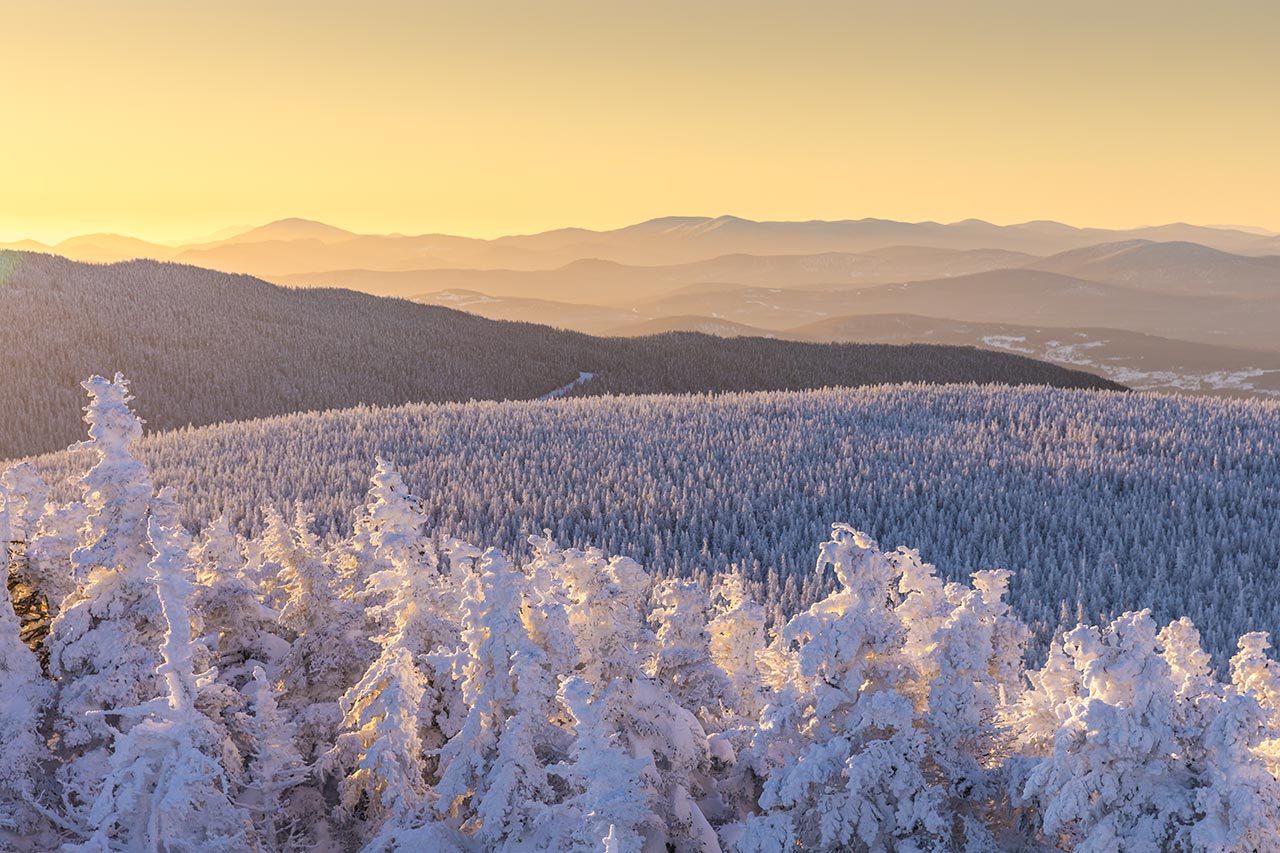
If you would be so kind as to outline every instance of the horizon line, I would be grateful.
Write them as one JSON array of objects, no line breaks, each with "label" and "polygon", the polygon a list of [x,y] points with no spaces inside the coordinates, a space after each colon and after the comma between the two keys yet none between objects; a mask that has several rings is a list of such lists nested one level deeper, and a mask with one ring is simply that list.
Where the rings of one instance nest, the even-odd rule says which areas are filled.
[{"label": "horizon line", "polygon": [[[753,219],[732,214],[708,215],[683,215],[673,214],[646,218],[609,228],[563,225],[536,231],[520,231],[502,232],[487,236],[457,231],[430,230],[426,231],[357,231],[320,219],[303,216],[286,216],[255,225],[225,226],[209,234],[186,240],[155,239],[121,231],[99,230],[72,232],[53,242],[28,236],[16,236],[0,239],[0,244],[31,242],[53,250],[69,241],[98,236],[130,239],[168,248],[182,248],[220,243],[245,233],[279,224],[293,222],[319,225],[347,232],[353,237],[406,237],[449,236],[488,242],[534,236],[567,230],[579,230],[599,235],[666,220],[684,220],[710,222],[729,220],[758,224],[825,224],[867,222],[884,222],[907,225],[930,225],[951,226],[967,223],[983,224],[1001,228],[1012,228],[1036,224],[1058,225],[1077,230],[1092,230],[1118,232],[1175,226],[1183,226],[1244,233],[1256,233],[1260,238],[1280,236],[1280,232],[1265,226],[1250,224],[1201,223],[1178,220],[1121,227],[1108,227],[1074,224],[1055,219],[1043,218],[1003,223],[975,217],[946,221],[934,219],[898,219],[870,216],[829,219],[818,218],[798,219]],[[222,237],[214,237],[218,232],[237,230],[238,234]]]}]

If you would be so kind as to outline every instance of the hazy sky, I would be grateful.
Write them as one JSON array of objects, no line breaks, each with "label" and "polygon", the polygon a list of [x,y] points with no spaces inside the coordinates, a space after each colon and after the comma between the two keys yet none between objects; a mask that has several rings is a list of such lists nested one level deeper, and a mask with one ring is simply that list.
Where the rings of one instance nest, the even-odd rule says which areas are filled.
[{"label": "hazy sky", "polygon": [[8,4],[0,16],[0,240],[110,230],[170,241],[287,216],[317,218],[360,231],[449,232],[487,236],[569,225],[612,227],[659,215],[729,213],[753,218],[1058,219],[1076,224],[1126,226],[1178,220],[1259,225],[1280,230],[1280,2],[1081,2],[909,0],[870,2],[411,2],[59,0]]}]

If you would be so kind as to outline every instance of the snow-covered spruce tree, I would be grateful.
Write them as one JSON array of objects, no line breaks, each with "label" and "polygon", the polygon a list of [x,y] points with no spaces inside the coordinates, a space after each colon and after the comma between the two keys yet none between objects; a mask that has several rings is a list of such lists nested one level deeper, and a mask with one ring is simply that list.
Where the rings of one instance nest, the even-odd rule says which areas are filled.
[{"label": "snow-covered spruce tree", "polygon": [[[354,535],[338,549],[342,560],[353,561],[352,575],[363,579],[367,621],[381,633],[377,640],[385,652],[402,648],[424,674],[427,692],[420,706],[419,721],[426,751],[435,754],[462,722],[449,718],[449,711],[457,705],[456,688],[448,671],[437,669],[428,655],[440,649],[453,650],[459,645],[459,611],[466,568],[460,565],[457,574],[442,575],[441,556],[449,557],[448,544],[429,540],[422,531],[421,499],[409,493],[400,477],[384,459],[379,459],[362,515],[358,518]],[[428,774],[434,776],[434,760],[429,760]]]},{"label": "snow-covered spruce tree", "polygon": [[533,575],[545,571],[560,582],[567,597],[566,613],[582,657],[581,676],[599,689],[617,676],[629,676],[639,672],[653,642],[652,634],[644,628],[642,605],[650,583],[648,576],[637,562],[625,557],[607,558],[602,551],[592,548],[584,551],[576,549],[556,550],[555,543],[549,541],[536,550],[534,563],[529,572]]},{"label": "snow-covered spruce tree", "polygon": [[706,626],[710,636],[711,659],[728,675],[735,694],[734,710],[744,719],[754,723],[761,709],[763,688],[757,657],[766,647],[766,614],[764,608],[751,599],[747,592],[743,574],[737,568],[717,578],[713,587],[714,615]]},{"label": "snow-covered spruce tree", "polygon": [[337,568],[353,593],[369,593],[371,575],[386,570],[392,570],[403,576],[411,567],[419,567],[434,575],[440,573],[436,556],[422,532],[424,501],[409,492],[400,475],[387,460],[377,456],[375,471],[371,478],[363,509],[356,519],[351,537],[341,544],[336,557]]},{"label": "snow-covered spruce tree", "polygon": [[409,494],[390,465],[379,458],[365,510],[351,539],[339,546],[341,558],[361,567],[350,572],[365,579],[370,624],[380,626],[381,652],[362,677],[341,699],[343,732],[321,762],[326,772],[342,776],[340,787],[345,814],[359,816],[368,828],[389,820],[406,827],[421,822],[423,810],[430,804],[429,783],[435,780],[435,755],[455,728],[437,719],[442,698],[453,699],[449,661],[437,670],[426,652],[457,647],[458,629],[447,609],[457,601],[457,593],[440,574],[435,552],[419,530],[422,521],[417,498]]},{"label": "snow-covered spruce tree", "polygon": [[226,788],[225,774],[216,757],[222,750],[215,727],[195,708],[199,684],[194,668],[196,650],[192,641],[187,601],[191,593],[191,563],[175,532],[151,521],[149,539],[157,555],[149,564],[166,628],[161,648],[160,674],[164,680],[167,695],[132,708],[114,708],[119,713],[139,718],[136,724],[118,736],[110,760],[110,772],[90,812],[91,833],[84,843],[73,848],[78,853],[114,851],[239,851],[255,847],[249,815],[232,804]]},{"label": "snow-covered spruce tree", "polygon": [[1264,715],[1264,736],[1254,749],[1264,760],[1273,775],[1280,777],[1280,663],[1268,657],[1266,651],[1270,646],[1269,635],[1264,632],[1252,632],[1240,637],[1238,644],[1238,652],[1230,661],[1231,680],[1237,691],[1252,696],[1260,706]]},{"label": "snow-covered spruce tree", "polygon": [[248,812],[256,829],[261,849],[266,853],[283,853],[304,849],[319,840],[315,837],[316,815],[325,808],[318,791],[310,798],[292,796],[307,779],[310,771],[296,749],[293,720],[277,705],[276,694],[262,666],[255,666],[251,680],[244,689],[248,699],[247,723],[244,727],[248,735],[248,764],[245,770],[243,787],[236,802]]},{"label": "snow-covered spruce tree", "polygon": [[1044,836],[1050,840],[1065,839],[1075,851],[1097,851],[1121,849],[1175,849],[1187,843],[1189,828],[1196,822],[1196,746],[1186,731],[1179,731],[1176,708],[1178,690],[1168,664],[1157,652],[1157,629],[1147,610],[1121,615],[1104,633],[1091,626],[1079,626],[1064,637],[1063,648],[1081,675],[1082,698],[1070,702],[1050,756],[1033,770],[1022,793],[1041,810]]},{"label": "snow-covered spruce tree", "polygon": [[1006,709],[1006,715],[1018,749],[1022,755],[1034,758],[1046,757],[1051,754],[1058,731],[1073,712],[1074,703],[1082,698],[1082,674],[1074,665],[1072,657],[1065,650],[1062,637],[1052,640],[1046,660],[1040,670],[1027,672],[1028,688],[1022,692],[1016,704]]},{"label": "snow-covered spruce tree", "polygon": [[612,721],[606,719],[603,706],[592,701],[593,687],[582,678],[572,677],[561,681],[558,698],[567,710],[574,729],[574,740],[566,760],[549,766],[547,771],[567,787],[567,796],[535,814],[525,840],[518,849],[572,853],[590,853],[599,849],[599,839],[607,827],[613,832],[618,849],[625,851],[652,849],[654,845],[646,846],[646,833],[661,819],[654,813],[643,779],[650,769],[650,759],[635,757],[623,747]]},{"label": "snow-covered spruce tree", "polygon": [[[998,842],[992,832],[1009,833],[1017,828],[999,825],[1007,812],[1006,780],[1002,771],[1009,738],[1004,722],[1006,702],[1015,701],[1022,688],[1022,655],[1031,631],[1013,615],[1003,597],[1012,573],[1002,569],[975,572],[971,589],[958,584],[945,584],[943,601],[931,600],[940,586],[927,579],[910,589],[894,611],[907,627],[906,655],[918,677],[917,709],[923,711],[923,727],[928,739],[928,765],[948,794],[947,811],[953,815],[953,832],[972,848],[995,848]],[[908,580],[926,574],[934,581],[933,567],[920,562],[917,552],[901,549],[890,556],[902,572],[901,591]],[[923,637],[918,634],[911,612],[946,611],[945,618]],[[913,607],[915,598],[929,601],[922,607]]]},{"label": "snow-covered spruce tree", "polygon": [[729,820],[754,811],[760,795],[760,782],[748,761],[738,761],[736,756],[748,752],[757,727],[760,712],[769,698],[764,688],[759,660],[766,647],[766,611],[749,597],[743,575],[737,568],[715,579],[712,589],[714,616],[707,625],[712,660],[730,679],[731,688],[727,701],[734,713],[723,722],[721,733],[712,735],[709,744],[712,751],[713,769],[719,777],[718,792]]},{"label": "snow-covered spruce tree", "polygon": [[65,793],[74,809],[93,803],[108,768],[106,759],[114,728],[129,727],[131,721],[115,716],[114,710],[136,706],[159,693],[157,649],[164,632],[164,619],[148,567],[152,552],[146,529],[152,494],[151,480],[144,466],[132,454],[131,448],[141,436],[142,424],[130,409],[127,382],[119,374],[113,382],[97,376],[83,383],[91,398],[85,416],[91,438],[79,446],[93,454],[95,463],[79,480],[88,516],[80,536],[81,544],[70,553],[77,590],[64,601],[46,639],[51,672],[57,680],[58,744]]},{"label": "snow-covered spruce tree", "polygon": [[64,504],[48,502],[27,535],[21,576],[24,583],[31,588],[47,611],[46,621],[37,630],[36,639],[43,641],[48,635],[52,621],[65,605],[69,605],[79,585],[73,573],[71,555],[80,544],[91,510],[80,500]]},{"label": "snow-covered spruce tree", "polygon": [[735,709],[732,699],[733,687],[724,671],[712,660],[708,627],[709,597],[695,581],[669,579],[658,582],[651,594],[654,605],[648,620],[655,629],[654,652],[646,668],[649,675],[665,687],[681,707],[693,711],[703,726],[719,730]]},{"label": "snow-covered spruce tree", "polygon": [[242,551],[244,558],[244,574],[252,586],[257,590],[265,605],[277,611],[283,607],[288,596],[285,584],[288,574],[280,561],[294,551],[294,535],[287,520],[275,506],[267,505],[258,509],[263,521],[256,527],[258,535],[245,541]]},{"label": "snow-covered spruce tree", "polygon": [[833,567],[841,590],[792,619],[779,634],[777,656],[793,656],[795,681],[778,692],[764,715],[752,762],[766,780],[759,804],[766,814],[749,819],[737,839],[738,850],[772,850],[781,840],[794,839],[810,850],[924,850],[944,847],[953,831],[943,786],[931,782],[926,767],[929,745],[913,702],[896,688],[917,678],[903,649],[906,630],[888,604],[897,569],[867,534],[838,523],[819,553],[817,572]]},{"label": "snow-covered spruce tree", "polygon": [[32,463],[20,463],[7,469],[0,476],[0,496],[8,508],[10,529],[7,541],[26,541],[32,536],[50,498],[50,489]]},{"label": "snow-covered spruce tree", "polygon": [[286,632],[278,624],[280,614],[263,604],[255,586],[244,570],[244,562],[236,540],[224,519],[220,518],[203,531],[192,553],[199,583],[192,601],[192,608],[202,622],[203,641],[212,652],[212,663],[218,669],[219,681],[240,691],[252,681],[254,669],[260,666],[273,674],[278,674],[281,662],[291,646],[281,634]]},{"label": "snow-covered spruce tree", "polygon": [[[724,768],[712,760],[712,742],[694,714],[681,706],[665,687],[641,671],[617,675],[599,689],[595,701],[603,718],[612,722],[620,746],[645,762],[640,778],[654,820],[644,826],[645,850],[673,849],[703,853],[717,853],[721,848],[711,820],[722,821],[715,772]],[[704,804],[714,808],[710,813],[703,811]]]},{"label": "snow-covered spruce tree", "polygon": [[401,645],[391,645],[375,660],[363,677],[341,700],[343,730],[331,751],[322,757],[322,766],[326,771],[343,770],[339,786],[343,814],[358,817],[363,825],[376,831],[387,820],[405,828],[420,824],[431,800],[424,769],[424,749],[419,732],[419,712],[428,684],[409,652]]},{"label": "snow-covered spruce tree", "polygon": [[40,650],[52,619],[60,602],[72,589],[68,556],[73,545],[67,544],[60,549],[63,558],[54,565],[42,566],[33,558],[33,543],[48,504],[49,488],[31,463],[20,463],[0,474],[0,505],[5,506],[8,519],[8,532],[0,540],[0,561],[8,570],[8,584],[13,606],[20,620],[22,640],[31,648]]},{"label": "snow-covered spruce tree", "polygon": [[1256,750],[1266,731],[1266,714],[1252,695],[1230,691],[1220,701],[1210,700],[1213,713],[1197,737],[1200,784],[1195,793],[1197,819],[1189,834],[1189,849],[1227,853],[1249,853],[1280,848],[1280,783]]},{"label": "snow-covered spruce tree", "polygon": [[83,582],[95,569],[146,564],[151,556],[146,529],[153,493],[150,476],[143,464],[133,456],[132,447],[142,438],[142,422],[131,409],[127,380],[118,373],[112,382],[96,375],[82,384],[91,397],[85,416],[90,439],[77,446],[96,455],[96,462],[78,482],[90,514],[81,545],[70,556],[77,580]]},{"label": "snow-covered spruce tree", "polygon": [[[561,578],[553,569],[561,558],[560,549],[550,537],[550,531],[544,531],[544,536],[530,536],[528,540],[533,549],[533,560],[524,568],[529,578],[525,588],[524,609],[527,628],[531,638],[538,646],[544,657],[548,671],[558,678],[568,678],[582,668],[582,660],[569,614],[571,603],[569,594]],[[567,716],[556,719],[562,723],[569,723]],[[566,714],[569,708],[560,703]]]},{"label": "snow-covered spruce tree", "polygon": [[[41,789],[51,757],[41,732],[44,714],[52,697],[51,684],[44,679],[37,657],[21,640],[19,620],[10,600],[7,583],[0,583],[0,684],[4,688],[0,700],[0,742],[3,758],[0,762],[0,845],[13,849],[21,838],[36,838],[45,827],[42,814],[34,807],[39,800],[49,801],[49,791]],[[0,544],[8,545],[11,535],[9,500],[0,494]],[[0,565],[7,581],[9,567],[7,555],[0,555]]]},{"label": "snow-covered spruce tree", "polygon": [[264,553],[266,564],[280,565],[286,597],[280,612],[280,624],[296,637],[280,666],[284,690],[281,703],[297,716],[299,727],[299,746],[308,761],[335,739],[343,715],[337,701],[357,681],[376,655],[377,648],[370,638],[363,611],[355,602],[338,594],[333,585],[333,572],[306,531],[296,528],[269,541]]},{"label": "snow-covered spruce tree", "polygon": [[463,700],[469,710],[461,729],[442,749],[436,809],[488,849],[517,848],[536,816],[554,797],[545,766],[560,744],[561,734],[552,722],[556,691],[543,655],[527,632],[522,613],[522,593],[527,579],[494,548],[482,556],[476,575],[472,576],[463,605],[462,638],[466,646],[455,655],[454,674],[461,682]]},{"label": "snow-covered spruce tree", "polygon": [[644,672],[643,662],[651,657],[655,639],[644,627],[641,606],[648,584],[648,576],[636,561],[623,557],[606,558],[599,549],[557,551],[551,540],[535,541],[535,558],[528,574],[539,579],[544,572],[561,583],[567,600],[566,611],[581,657],[580,676],[593,687],[600,716],[613,722],[619,746],[639,758],[649,759],[641,778],[652,818],[645,826],[646,845],[657,847],[670,843],[678,849],[718,849],[713,830],[697,803],[713,789],[711,750],[706,733],[694,714],[680,705],[667,689]]}]

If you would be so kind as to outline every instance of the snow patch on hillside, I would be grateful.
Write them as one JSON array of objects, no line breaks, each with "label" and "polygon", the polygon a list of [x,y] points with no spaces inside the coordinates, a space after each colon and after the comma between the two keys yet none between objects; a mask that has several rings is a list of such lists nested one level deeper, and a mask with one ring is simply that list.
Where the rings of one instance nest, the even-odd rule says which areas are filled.
[{"label": "snow patch on hillside", "polygon": [[538,398],[540,400],[549,400],[564,396],[576,387],[589,381],[595,377],[595,373],[580,371],[577,379]]},{"label": "snow patch on hillside", "polygon": [[991,335],[982,338],[983,343],[989,346],[1009,351],[1023,353],[1031,353],[1035,350],[1024,346],[1017,346],[1026,342],[1026,337],[1022,336],[998,335]]}]

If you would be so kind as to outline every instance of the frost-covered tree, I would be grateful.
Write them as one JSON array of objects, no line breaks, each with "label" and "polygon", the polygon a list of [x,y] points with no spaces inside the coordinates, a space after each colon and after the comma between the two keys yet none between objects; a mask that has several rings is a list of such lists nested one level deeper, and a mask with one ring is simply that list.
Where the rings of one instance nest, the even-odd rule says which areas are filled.
[{"label": "frost-covered tree", "polygon": [[[910,591],[894,611],[907,628],[906,655],[920,680],[916,701],[923,700],[922,726],[928,740],[928,765],[948,794],[948,812],[954,815],[954,833],[973,849],[996,849],[994,809],[1002,808],[1007,797],[1006,778],[1001,771],[1010,733],[1003,719],[1006,703],[1015,701],[1022,687],[1022,657],[1030,631],[1012,614],[1004,598],[1011,571],[989,570],[974,573],[972,590],[953,583],[945,586],[943,602],[934,600],[916,610],[945,612],[945,618],[922,639],[911,616],[913,597],[931,598],[937,587],[926,581]],[[924,574],[932,576],[932,566],[921,565],[915,552],[900,550],[895,555],[904,580]]]},{"label": "frost-covered tree", "polygon": [[293,803],[289,795],[308,778],[309,771],[295,745],[293,719],[279,708],[275,691],[261,666],[255,666],[252,678],[245,688],[249,701],[247,733],[250,741],[248,765],[244,775],[244,785],[236,800],[250,815],[257,830],[260,844],[266,853],[301,849],[308,834],[308,827],[319,803]]},{"label": "frost-covered tree", "polygon": [[1195,850],[1249,853],[1276,847],[1280,834],[1280,782],[1268,768],[1257,748],[1266,731],[1266,715],[1252,695],[1232,692],[1213,704],[1213,715],[1198,738],[1200,779],[1195,795],[1197,819],[1189,834],[1189,847]]},{"label": "frost-covered tree", "polygon": [[[595,689],[598,714],[612,722],[619,746],[645,762],[641,780],[651,816],[644,829],[647,846],[671,844],[692,849],[713,849],[715,835],[695,800],[710,787],[711,753],[707,734],[692,711],[682,707],[669,690],[646,673],[643,665],[654,647],[655,637],[643,627],[641,606],[649,577],[635,561],[624,558],[607,559],[598,549],[559,551],[551,540],[535,541],[536,555],[530,574],[537,579],[545,572],[562,584],[567,602],[565,609],[581,658],[580,676]],[[700,636],[706,649],[706,626],[690,632]],[[679,632],[671,631],[673,642]]]},{"label": "frost-covered tree", "polygon": [[1048,839],[1067,839],[1073,849],[1083,851],[1126,849],[1174,849],[1184,844],[1196,819],[1194,745],[1176,723],[1177,690],[1169,665],[1158,653],[1156,627],[1148,611],[1119,616],[1104,633],[1091,626],[1079,626],[1064,637],[1064,650],[1081,676],[1081,698],[1069,702],[1067,714],[1055,736],[1052,754],[1031,773],[1023,794],[1039,806]]},{"label": "frost-covered tree", "polygon": [[715,614],[708,624],[707,629],[710,635],[710,649],[712,660],[729,676],[735,695],[735,709],[743,718],[755,722],[762,704],[762,683],[757,656],[766,648],[766,611],[748,595],[742,573],[736,568],[732,571],[717,578],[713,591]]},{"label": "frost-covered tree", "polygon": [[462,638],[466,645],[455,657],[454,672],[461,682],[462,698],[469,709],[459,732],[442,749],[436,808],[490,849],[518,842],[553,795],[545,764],[558,745],[558,732],[550,719],[556,692],[541,651],[529,636],[522,614],[522,594],[526,578],[493,548],[482,556],[463,603]]},{"label": "frost-covered tree", "polygon": [[422,534],[424,501],[409,492],[402,478],[389,461],[379,456],[362,509],[354,524],[353,535],[341,546],[340,569],[348,578],[353,591],[363,591],[371,575],[388,569],[403,572],[410,567],[420,567],[433,574],[438,573],[438,565],[429,543]]},{"label": "frost-covered tree", "polygon": [[152,555],[147,541],[146,526],[153,495],[153,488],[149,472],[133,454],[133,447],[142,438],[142,422],[131,409],[127,380],[118,373],[113,382],[96,375],[82,384],[90,397],[85,416],[90,439],[78,447],[96,455],[96,462],[79,481],[84,503],[90,512],[81,545],[71,553],[72,568],[78,581],[84,583],[95,569],[146,564]]},{"label": "frost-covered tree", "polygon": [[578,647],[583,653],[581,674],[589,682],[600,687],[619,675],[626,676],[638,672],[653,637],[644,627],[642,605],[648,586],[648,576],[636,561],[623,557],[608,558],[598,549],[558,549],[553,541],[538,544],[532,574],[547,572],[562,585],[567,599],[566,612]]},{"label": "frost-covered tree", "polygon": [[193,596],[192,609],[199,616],[206,643],[211,653],[221,681],[239,690],[250,683],[255,669],[260,666],[276,674],[291,645],[282,635],[287,632],[278,625],[279,614],[264,604],[258,590],[246,573],[237,541],[221,517],[203,531],[192,553],[200,583]]},{"label": "frost-covered tree", "polygon": [[187,601],[192,591],[190,561],[174,531],[151,522],[149,537],[157,556],[149,563],[166,625],[159,670],[164,679],[167,695],[133,708],[114,709],[141,718],[117,739],[110,761],[110,772],[90,812],[91,834],[76,850],[83,853],[177,850],[232,851],[251,849],[255,842],[248,814],[231,803],[223,769],[215,756],[221,754],[216,728],[195,708],[199,684],[194,668],[196,652],[192,641]]},{"label": "frost-covered tree", "polygon": [[582,657],[569,613],[571,602],[568,590],[554,568],[559,564],[560,552],[549,531],[544,531],[544,536],[531,536],[528,540],[534,551],[534,558],[525,568],[528,578],[524,593],[524,614],[530,637],[541,651],[548,671],[558,678],[569,678],[582,668]]},{"label": "frost-covered tree", "polygon": [[449,559],[449,544],[428,540],[422,531],[421,499],[408,492],[399,476],[386,460],[379,459],[362,515],[351,538],[339,547],[340,559],[353,562],[352,576],[362,579],[368,622],[377,629],[384,653],[402,648],[422,670],[427,693],[420,706],[420,721],[426,749],[434,753],[457,727],[448,717],[448,709],[457,703],[449,672],[437,670],[430,655],[440,649],[453,650],[459,643],[458,617],[464,574],[444,574],[440,558]]},{"label": "frost-covered tree", "polygon": [[1254,749],[1266,762],[1272,774],[1280,778],[1280,663],[1268,657],[1266,652],[1270,645],[1269,635],[1264,632],[1252,632],[1240,637],[1238,644],[1238,652],[1230,661],[1231,680],[1237,690],[1253,697],[1264,713],[1265,733]]},{"label": "frost-covered tree", "polygon": [[705,726],[718,726],[734,707],[731,697],[733,687],[726,674],[712,659],[708,617],[711,600],[693,580],[668,579],[657,584],[650,595],[655,605],[648,619],[655,628],[654,652],[647,668],[647,673],[666,687],[680,706],[693,711]]},{"label": "frost-covered tree", "polygon": [[574,729],[574,741],[566,759],[548,767],[548,772],[567,786],[567,796],[535,814],[526,839],[526,847],[531,850],[588,853],[599,849],[599,840],[607,826],[619,849],[627,851],[646,850],[646,833],[659,819],[654,813],[643,780],[651,767],[649,757],[635,757],[624,746],[600,703],[592,701],[593,687],[582,678],[572,677],[561,682],[558,697],[569,713]]},{"label": "frost-covered tree", "polygon": [[343,716],[337,701],[352,684],[356,683],[376,654],[361,607],[336,593],[332,569],[326,563],[303,525],[271,539],[265,552],[266,562],[280,565],[286,597],[280,611],[280,624],[296,636],[280,666],[285,691],[281,702],[299,715],[299,742],[304,755],[308,760],[332,742]]},{"label": "frost-covered tree", "polygon": [[50,488],[31,463],[20,463],[0,473],[0,502],[6,505],[9,518],[9,532],[0,542],[0,561],[8,564],[11,592],[23,626],[24,641],[34,647],[47,637],[50,622],[62,601],[73,589],[69,555],[76,545],[84,518],[84,507],[78,503],[66,508],[50,504]]},{"label": "frost-covered tree", "polygon": [[8,508],[9,520],[9,533],[5,541],[25,541],[35,533],[36,526],[50,498],[50,489],[37,470],[30,462],[14,465],[0,474],[0,497]]},{"label": "frost-covered tree", "polygon": [[130,411],[127,382],[118,374],[114,382],[96,376],[83,384],[91,397],[85,416],[91,438],[81,446],[97,460],[79,481],[88,516],[80,536],[82,544],[71,552],[71,565],[78,588],[62,604],[46,641],[52,673],[58,682],[59,749],[68,760],[62,766],[66,794],[79,806],[92,802],[107,770],[106,758],[113,728],[130,725],[113,711],[137,706],[159,693],[157,649],[166,626],[148,566],[153,551],[146,532],[153,486],[146,468],[132,455],[132,447],[141,435],[141,421]]},{"label": "frost-covered tree", "polygon": [[423,810],[431,803],[426,777],[424,748],[419,731],[419,711],[428,688],[427,682],[408,650],[401,645],[390,645],[341,700],[343,731],[323,763],[329,768],[350,768],[339,784],[343,809],[349,815],[357,814],[375,828],[387,819],[401,824],[421,822]]},{"label": "frost-covered tree", "polygon": [[344,809],[374,827],[388,820],[401,827],[421,823],[423,810],[433,802],[429,788],[435,768],[434,756],[446,739],[439,716],[441,696],[452,698],[454,692],[443,683],[449,676],[448,666],[439,671],[425,655],[441,647],[452,648],[457,642],[456,610],[451,621],[449,611],[458,593],[440,573],[435,553],[420,531],[419,500],[406,491],[401,480],[385,460],[379,460],[362,518],[352,539],[340,546],[341,559],[351,562],[351,575],[364,579],[370,624],[378,626],[381,651],[362,677],[341,699],[343,731],[322,763],[329,772],[343,776],[340,785]]},{"label": "frost-covered tree", "polygon": [[822,545],[816,570],[834,569],[841,590],[788,622],[776,640],[795,661],[795,681],[777,696],[775,705],[765,711],[755,758],[759,773],[767,778],[759,804],[768,815],[747,822],[740,843],[744,849],[762,849],[782,838],[794,838],[808,849],[924,849],[941,844],[951,830],[944,792],[927,774],[928,743],[912,700],[896,689],[916,677],[903,650],[906,630],[888,604],[897,569],[869,536],[846,525],[833,525],[833,538]]}]

